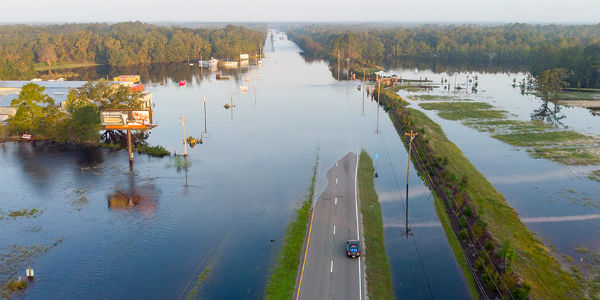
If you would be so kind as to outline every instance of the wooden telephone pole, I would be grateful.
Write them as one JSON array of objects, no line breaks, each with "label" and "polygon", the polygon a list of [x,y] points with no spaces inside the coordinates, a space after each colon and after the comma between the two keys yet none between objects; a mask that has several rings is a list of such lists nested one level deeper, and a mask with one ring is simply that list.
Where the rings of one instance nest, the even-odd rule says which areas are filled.
[{"label": "wooden telephone pole", "polygon": [[377,127],[376,132],[378,135],[379,131],[379,119],[380,101],[380,89],[381,85],[378,77],[377,80],[378,85],[377,92],[378,90],[377,102]]},{"label": "wooden telephone pole", "polygon": [[409,149],[408,156],[407,171],[406,192],[406,203],[405,207],[406,211],[405,213],[406,221],[405,225],[406,231],[402,235],[408,236],[412,236],[413,235],[410,231],[409,227],[408,226],[408,195],[409,191],[408,190],[409,186],[410,162],[412,150],[412,142],[415,137],[418,134],[414,133],[411,129],[411,133],[404,133],[406,134],[404,135],[409,137]]},{"label": "wooden telephone pole", "polygon": [[233,95],[232,84],[233,78],[231,78],[230,81],[230,100],[231,116],[231,120],[233,120]]},{"label": "wooden telephone pole", "polygon": [[133,157],[132,146],[131,129],[127,129],[128,148],[129,162],[130,169],[133,170]]},{"label": "wooden telephone pole", "polygon": [[185,124],[185,117],[183,114],[180,119],[181,119],[181,123],[183,128],[183,134],[184,152],[184,156],[187,157],[187,143],[186,139]]},{"label": "wooden telephone pole", "polygon": [[365,80],[366,78],[365,69],[363,66],[363,74],[362,91],[362,116],[364,116],[364,106],[365,90]]},{"label": "wooden telephone pole", "polygon": [[340,54],[338,49],[337,61],[338,71],[337,69],[338,76],[337,76],[338,78],[338,82],[340,79]]}]

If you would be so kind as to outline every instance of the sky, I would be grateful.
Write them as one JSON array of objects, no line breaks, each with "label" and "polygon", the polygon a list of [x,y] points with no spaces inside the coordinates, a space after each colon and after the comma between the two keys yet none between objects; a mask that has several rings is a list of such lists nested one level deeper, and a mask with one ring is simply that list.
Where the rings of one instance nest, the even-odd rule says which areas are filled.
[{"label": "sky", "polygon": [[266,22],[293,21],[316,22],[341,22],[345,21],[366,22],[452,23],[473,23],[492,22],[509,23],[516,22],[539,23],[600,23],[600,0],[419,0],[260,0],[104,0],[100,1],[78,0],[1,0],[0,23],[87,22],[107,22],[130,21],[159,22]]}]

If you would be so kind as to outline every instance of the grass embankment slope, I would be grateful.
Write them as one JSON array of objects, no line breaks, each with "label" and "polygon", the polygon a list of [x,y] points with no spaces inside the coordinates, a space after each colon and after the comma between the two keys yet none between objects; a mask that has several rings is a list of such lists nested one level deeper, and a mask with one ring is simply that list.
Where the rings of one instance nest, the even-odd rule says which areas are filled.
[{"label": "grass embankment slope", "polygon": [[441,127],[418,110],[407,108],[413,119],[424,129],[424,133],[435,153],[448,157],[448,169],[461,177],[466,177],[469,181],[466,190],[476,206],[476,210],[487,224],[490,234],[501,243],[508,240],[512,241],[517,253],[512,268],[520,276],[531,286],[530,298],[535,299],[581,299],[583,295],[577,284],[570,274],[563,270],[555,258],[551,256],[550,252],[528,229],[522,222],[514,210],[506,202],[504,198],[470,162],[455,144],[448,140]]},{"label": "grass embankment slope", "polygon": [[366,247],[365,256],[367,288],[367,294],[369,299],[394,299],[392,286],[390,269],[384,245],[383,226],[381,209],[374,186],[374,170],[372,160],[368,154],[363,151],[360,155],[358,174],[359,195],[361,210],[363,221],[363,240]]},{"label": "grass embankment slope", "polygon": [[311,180],[311,184],[300,208],[296,210],[294,219],[288,224],[282,246],[274,270],[267,283],[265,291],[265,299],[271,299],[275,300],[284,299],[292,299],[296,281],[301,254],[305,237],[311,209],[318,164],[318,157],[313,167],[313,175]]}]

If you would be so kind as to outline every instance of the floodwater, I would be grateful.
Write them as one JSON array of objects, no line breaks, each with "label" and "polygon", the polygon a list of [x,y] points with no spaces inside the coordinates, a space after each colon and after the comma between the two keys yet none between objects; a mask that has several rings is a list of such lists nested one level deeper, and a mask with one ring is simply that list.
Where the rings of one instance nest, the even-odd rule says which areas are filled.
[{"label": "floodwater", "polygon": [[[384,219],[385,246],[391,267],[395,296],[402,299],[469,299],[468,289],[435,213],[432,197],[415,172],[411,170],[409,220],[414,237],[404,238],[404,199],[407,162],[406,151],[388,117],[381,111],[377,133],[377,105],[362,96],[355,82],[335,81],[325,62],[304,62],[295,44],[287,40],[285,34],[273,31],[281,38],[265,44],[266,56],[262,66],[233,71],[234,81],[216,81],[213,73],[190,66],[156,66],[139,70],[148,90],[154,92],[156,126],[148,141],[180,154],[184,152],[181,116],[185,115],[186,136],[208,136],[201,145],[188,149],[188,163],[174,158],[156,158],[135,154],[134,172],[129,171],[126,151],[99,149],[57,152],[43,143],[0,143],[0,192],[0,206],[4,212],[25,208],[43,210],[42,214],[33,218],[1,219],[0,253],[5,253],[15,244],[20,246],[53,245],[56,239],[63,240],[45,253],[25,258],[17,267],[18,275],[31,263],[37,277],[21,297],[28,299],[68,298],[163,299],[203,298],[212,299],[260,299],[288,224],[307,191],[316,154],[319,158],[318,189],[321,193],[326,186],[325,172],[345,154],[366,149],[373,158],[378,153],[376,188],[380,197]],[[108,201],[115,192],[135,195],[136,203]],[[197,284],[196,279],[207,267],[210,271],[206,280]],[[239,93],[241,84],[249,87],[249,93]],[[119,74],[103,74],[95,69],[88,73],[102,76]],[[223,108],[224,104],[233,102],[233,110]],[[179,80],[186,80],[186,86],[178,87]],[[206,97],[206,121],[202,101]]]},{"label": "floodwater", "polygon": [[[459,121],[451,121],[440,118],[435,111],[421,110],[441,126],[447,135],[474,165],[505,197],[509,205],[513,207],[527,226],[551,249],[556,248],[558,252],[556,256],[560,258],[562,253],[587,263],[593,261],[593,255],[600,252],[600,183],[587,178],[591,171],[600,169],[600,166],[568,166],[544,159],[534,159],[521,147],[514,147],[491,137],[488,133],[483,133],[464,125]],[[474,94],[467,90],[456,93],[454,89],[448,91],[440,88],[427,92],[412,92],[400,91],[400,95],[422,94],[455,95],[477,101],[486,102],[509,112],[511,119],[529,121],[535,111],[543,107],[543,101],[533,95],[521,94],[520,89],[511,86],[515,77],[519,83],[527,75],[523,72],[511,71],[500,73],[488,73],[484,71],[466,71],[453,73],[434,71],[430,68],[425,67],[417,70],[398,68],[390,72],[411,79],[426,78],[438,83],[445,77],[453,88],[454,83],[463,84],[470,78],[478,77],[479,92]],[[554,119],[559,121],[555,126],[594,135],[600,135],[600,119],[593,111],[583,108],[559,106],[559,112]],[[574,250],[578,245],[588,248],[589,253],[581,253]],[[413,106],[420,109],[416,101]],[[554,105],[550,103],[550,108],[554,111]]]}]

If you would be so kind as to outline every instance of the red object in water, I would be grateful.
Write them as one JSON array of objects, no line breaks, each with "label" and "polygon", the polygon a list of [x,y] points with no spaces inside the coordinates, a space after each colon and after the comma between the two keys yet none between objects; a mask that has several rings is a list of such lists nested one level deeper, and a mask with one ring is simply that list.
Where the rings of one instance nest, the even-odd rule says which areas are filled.
[{"label": "red object in water", "polygon": [[182,80],[182,81],[179,82],[179,86],[183,86],[187,83],[186,82]]}]

